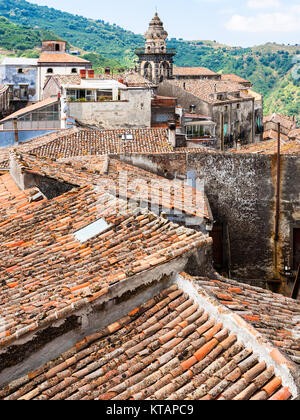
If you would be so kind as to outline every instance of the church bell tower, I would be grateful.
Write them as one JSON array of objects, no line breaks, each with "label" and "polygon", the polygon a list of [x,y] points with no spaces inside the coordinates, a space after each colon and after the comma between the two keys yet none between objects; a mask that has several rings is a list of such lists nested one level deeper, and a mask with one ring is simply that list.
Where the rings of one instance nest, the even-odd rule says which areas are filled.
[{"label": "church bell tower", "polygon": [[163,23],[160,19],[157,13],[151,21],[148,29],[144,36],[146,41],[144,49],[137,49],[136,52],[139,58],[139,73],[148,80],[156,84],[160,83],[165,79],[169,79],[173,77],[173,59],[176,54],[176,49],[168,49],[166,43],[168,35],[164,28]]}]

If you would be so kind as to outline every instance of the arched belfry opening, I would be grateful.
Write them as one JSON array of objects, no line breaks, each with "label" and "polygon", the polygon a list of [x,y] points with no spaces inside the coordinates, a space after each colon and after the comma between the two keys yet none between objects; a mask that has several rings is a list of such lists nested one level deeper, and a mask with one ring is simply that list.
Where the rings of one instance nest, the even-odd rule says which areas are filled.
[{"label": "arched belfry opening", "polygon": [[168,62],[162,62],[160,66],[160,80],[161,82],[166,79],[169,79],[170,77],[170,67]]},{"label": "arched belfry opening", "polygon": [[147,80],[152,81],[153,77],[153,71],[152,66],[150,62],[146,62],[144,66],[143,76],[147,79]]},{"label": "arched belfry opening", "polygon": [[[173,77],[173,69],[174,57],[176,54],[176,50],[174,49],[167,48],[167,43],[168,33],[165,31],[163,23],[156,12],[154,17],[151,21],[148,29],[144,36],[145,38],[145,47],[135,51],[139,58],[139,71],[142,76],[146,77],[146,73],[148,75],[147,79],[157,84],[166,79],[169,79]],[[152,75],[151,79],[149,78],[150,66]]]}]

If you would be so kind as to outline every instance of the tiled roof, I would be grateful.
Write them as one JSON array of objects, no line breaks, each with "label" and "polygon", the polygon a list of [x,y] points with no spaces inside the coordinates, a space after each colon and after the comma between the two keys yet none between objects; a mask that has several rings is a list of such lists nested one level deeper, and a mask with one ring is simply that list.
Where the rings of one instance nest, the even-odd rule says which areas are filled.
[{"label": "tiled roof", "polygon": [[12,150],[17,150],[20,152],[30,152],[35,149],[38,149],[44,145],[58,139],[62,137],[71,136],[79,131],[80,131],[77,127],[73,127],[65,130],[57,131],[53,132],[44,136],[38,137],[23,143],[9,147],[4,148],[0,148],[0,170],[9,170],[9,155]]},{"label": "tiled roof", "polygon": [[[29,206],[17,206],[14,214],[10,217],[0,215],[0,317],[1,321],[0,334],[0,348],[7,347],[24,336],[45,328],[58,320],[65,318],[82,308],[93,304],[100,298],[111,292],[115,285],[128,280],[137,274],[168,263],[183,256],[185,258],[199,247],[212,243],[208,237],[199,232],[176,225],[145,210],[139,208],[102,191],[95,186],[86,186],[71,191],[49,201],[38,202],[33,208]],[[100,220],[105,220],[108,226],[106,230],[83,243],[76,239],[75,233]]]},{"label": "tiled roof", "polygon": [[300,364],[300,302],[266,290],[248,285],[239,283],[235,281],[222,279],[222,281],[204,279],[200,278],[198,280],[201,287],[202,287],[214,296],[220,302],[231,310],[238,314],[254,327],[261,335],[265,342],[271,342],[275,346],[279,348],[281,352],[290,358],[296,363]]},{"label": "tiled roof", "polygon": [[91,64],[90,62],[79,57],[65,53],[54,53],[42,52],[39,58],[38,63],[42,64],[49,63],[54,63],[83,64]]},{"label": "tiled roof", "polygon": [[211,76],[216,75],[218,74],[214,72],[207,68],[203,67],[174,67],[173,72],[174,76]]},{"label": "tiled roof", "polygon": [[294,118],[292,117],[277,113],[274,113],[264,117],[264,124],[268,122],[280,123],[282,127],[287,128],[285,129],[291,130],[296,128],[296,122]]},{"label": "tiled roof", "polygon": [[[252,96],[247,94],[246,88],[241,84],[228,81],[202,80],[188,80],[184,81],[176,80],[170,80],[169,82],[178,87],[190,93],[208,103],[221,103],[231,101],[253,100]],[[228,99],[224,100],[215,99],[215,93],[227,93]],[[239,92],[240,92],[240,98],[236,98],[233,94]]]},{"label": "tiled roof", "polygon": [[293,396],[284,379],[277,375],[274,365],[262,359],[251,347],[244,344],[240,337],[215,319],[178,285],[174,284],[111,325],[86,338],[56,359],[10,384],[0,391],[0,398],[8,400],[50,400],[199,400],[288,400]]},{"label": "tiled roof", "polygon": [[42,108],[55,103],[58,103],[58,98],[53,98],[51,97],[44,100],[38,102],[32,105],[30,105],[17,111],[16,112],[1,120],[0,119],[0,124],[4,123],[6,121],[23,116],[24,115]]},{"label": "tiled roof", "polygon": [[54,79],[57,83],[60,86],[68,84],[73,85],[78,84],[79,86],[81,82],[81,78],[79,75],[75,74],[70,74],[72,75],[54,75],[47,77],[47,79],[45,83],[45,86],[49,81],[50,79]]},{"label": "tiled roof", "polygon": [[251,84],[251,85],[253,84],[249,81],[235,74],[222,74],[221,76],[221,80],[228,81],[236,82],[238,83],[245,84],[243,83]]},{"label": "tiled roof", "polygon": [[[41,157],[56,159],[79,156],[94,155],[100,155],[124,153],[159,153],[172,152],[173,148],[168,142],[168,129],[134,129],[114,130],[90,130],[72,127],[72,128],[49,134],[45,136],[37,138],[23,144],[4,149],[0,149],[0,169],[9,169],[9,155],[10,151],[15,149],[19,152],[29,152]],[[133,140],[123,141],[120,142],[120,136],[124,134],[129,134],[133,135]]]},{"label": "tiled roof", "polygon": [[[263,136],[264,140],[278,140],[278,132],[274,130],[265,130]],[[288,136],[285,135],[281,133],[280,137],[281,137],[282,140],[288,140]]]},{"label": "tiled roof", "polygon": [[141,203],[147,204],[150,209],[154,206],[169,212],[175,211],[176,214],[184,214],[201,218],[212,219],[207,200],[203,192],[195,189],[179,180],[172,181],[131,165],[123,163],[116,159],[112,159],[107,156],[103,157],[86,157],[65,159],[60,163],[47,159],[38,158],[34,156],[23,154],[19,156],[14,153],[14,157],[18,162],[23,172],[30,172],[55,179],[75,185],[82,186],[90,184],[99,186],[112,194],[117,191],[118,196]]},{"label": "tiled roof", "polygon": [[[230,152],[235,153],[245,153],[268,154],[277,154],[278,140],[270,140],[268,141],[261,142],[257,144],[248,145],[241,148],[241,150],[230,150]],[[300,141],[298,140],[291,141],[287,141],[281,140],[281,154],[300,154]]]},{"label": "tiled roof", "polygon": [[[96,155],[126,153],[160,153],[173,151],[168,142],[168,129],[125,129],[123,130],[79,130],[72,134],[57,136],[57,138],[48,143],[31,150],[32,153],[42,157],[48,157],[54,159],[88,155]],[[120,137],[124,134],[129,134],[133,136],[133,140],[120,141]]]},{"label": "tiled roof", "polygon": [[296,128],[298,129],[291,130],[288,135],[289,138],[292,139],[296,139],[300,140],[300,128]]},{"label": "tiled roof", "polygon": [[32,209],[39,204],[35,203],[29,203],[32,201],[32,197],[38,192],[36,188],[34,188],[24,191],[20,191],[20,190],[10,175],[11,174],[5,174],[0,177],[0,217],[1,221],[8,217],[13,217],[18,213],[21,208],[25,209],[27,207]]}]

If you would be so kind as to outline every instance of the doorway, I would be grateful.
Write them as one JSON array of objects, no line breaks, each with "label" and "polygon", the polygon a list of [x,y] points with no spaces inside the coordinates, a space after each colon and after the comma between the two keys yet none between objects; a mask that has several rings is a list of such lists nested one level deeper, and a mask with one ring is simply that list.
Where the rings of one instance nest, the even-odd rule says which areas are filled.
[{"label": "doorway", "polygon": [[294,270],[297,270],[299,266],[300,262],[300,228],[294,228],[293,231],[293,266]]},{"label": "doorway", "polygon": [[214,266],[217,271],[221,272],[224,267],[225,263],[224,252],[224,228],[222,224],[215,224],[212,231],[210,233],[211,238],[212,236],[213,242],[213,256]]}]

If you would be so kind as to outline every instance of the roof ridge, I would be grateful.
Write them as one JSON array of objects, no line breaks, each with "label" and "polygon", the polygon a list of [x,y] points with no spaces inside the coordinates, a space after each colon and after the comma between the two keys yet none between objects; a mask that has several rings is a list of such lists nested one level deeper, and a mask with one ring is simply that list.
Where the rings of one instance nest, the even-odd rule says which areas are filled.
[{"label": "roof ridge", "polygon": [[[208,312],[218,320],[219,320],[228,328],[239,336],[246,346],[250,344],[253,350],[260,355],[263,360],[269,364],[273,364],[278,375],[285,379],[286,383],[290,383],[290,389],[295,397],[297,394],[298,370],[298,366],[267,338],[252,324],[245,318],[236,313],[229,307],[216,298],[216,295],[210,290],[204,287],[193,277],[182,271],[177,277],[176,283],[181,289],[186,291]],[[221,280],[213,280],[217,283],[223,284]],[[225,294],[222,298],[226,299]]]}]

